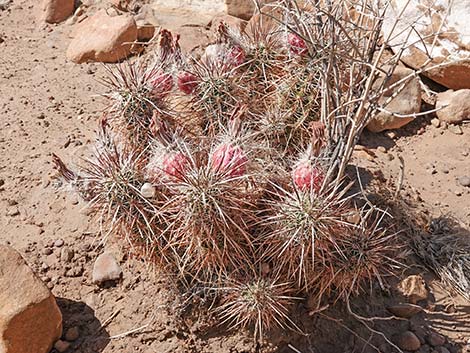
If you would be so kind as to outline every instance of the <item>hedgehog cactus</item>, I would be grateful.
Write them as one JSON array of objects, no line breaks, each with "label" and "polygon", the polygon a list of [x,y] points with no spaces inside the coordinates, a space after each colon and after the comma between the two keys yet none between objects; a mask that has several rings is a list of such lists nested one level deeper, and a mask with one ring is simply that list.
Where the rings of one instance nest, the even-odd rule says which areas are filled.
[{"label": "hedgehog cactus", "polygon": [[[144,58],[109,69],[110,76],[106,81],[110,104],[103,119],[97,146],[98,153],[75,172],[68,168],[54,155],[54,163],[64,181],[72,184],[97,212],[106,230],[126,238],[133,248],[141,249],[189,290],[212,288],[219,296],[219,312],[223,321],[235,327],[254,326],[258,338],[273,325],[294,327],[288,309],[293,301],[289,293],[304,295],[317,294],[319,307],[323,296],[330,293],[335,301],[360,292],[363,283],[377,278],[381,284],[381,271],[390,269],[395,247],[388,245],[387,231],[378,231],[377,223],[351,224],[348,219],[354,204],[346,186],[341,184],[345,166],[361,130],[353,130],[368,123],[358,119],[367,119],[377,104],[360,104],[356,94],[373,94],[363,86],[371,81],[360,75],[362,59],[350,61],[351,56],[370,52],[361,49],[363,44],[353,45],[338,56],[328,37],[334,35],[341,37],[341,46],[352,37],[344,35],[350,27],[318,33],[317,16],[303,16],[290,12],[287,26],[252,24],[242,33],[235,35],[223,25],[219,26],[217,41],[206,48],[203,58],[186,57],[170,32],[162,30],[154,64],[150,68]],[[341,85],[344,71],[359,87],[343,95],[333,89]],[[315,59],[306,54],[318,47],[324,51]],[[284,34],[301,24],[301,35],[291,32]],[[288,163],[298,151],[303,153],[293,164]],[[355,117],[356,105],[364,108]],[[355,71],[347,71],[353,61]],[[368,72],[375,65],[364,65]]]},{"label": "hedgehog cactus", "polygon": [[184,93],[188,95],[192,94],[194,92],[198,85],[199,80],[196,75],[186,71],[183,71],[178,74],[177,79],[177,84],[179,89]]},{"label": "hedgehog cactus", "polygon": [[245,153],[240,147],[234,146],[231,144],[222,144],[216,149],[211,157],[211,162],[212,170],[216,173],[220,173],[232,178],[240,177],[244,175],[246,171],[246,165],[248,161]]},{"label": "hedgehog cactus", "polygon": [[237,45],[235,45],[228,51],[227,58],[228,58],[228,62],[231,63],[236,67],[240,66],[241,65],[245,62],[246,58],[246,54],[243,48]]},{"label": "hedgehog cactus", "polygon": [[184,179],[185,174],[188,169],[190,162],[189,158],[181,152],[176,153],[171,153],[166,156],[163,161],[163,170],[166,176],[173,180],[180,180]]},{"label": "hedgehog cactus", "polygon": [[304,39],[302,38],[297,34],[293,33],[289,33],[287,39],[289,46],[290,51],[295,54],[301,56],[305,55],[308,51],[306,43]]},{"label": "hedgehog cactus", "polygon": [[292,178],[294,183],[297,188],[303,191],[308,190],[312,190],[318,193],[322,186],[324,179],[324,175],[320,168],[312,165],[312,163],[308,161],[304,161],[299,163],[293,170],[292,174]]},{"label": "hedgehog cactus", "polygon": [[166,97],[170,93],[173,88],[173,78],[171,74],[163,72],[159,70],[152,70],[149,74],[147,78],[149,88],[152,94],[158,97]]}]

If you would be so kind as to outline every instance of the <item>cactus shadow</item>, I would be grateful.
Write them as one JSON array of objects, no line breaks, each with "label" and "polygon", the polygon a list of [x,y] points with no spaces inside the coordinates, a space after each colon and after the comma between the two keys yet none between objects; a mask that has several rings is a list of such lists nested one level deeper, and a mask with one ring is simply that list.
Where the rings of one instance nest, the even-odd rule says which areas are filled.
[{"label": "cactus shadow", "polygon": [[[68,329],[73,327],[77,327],[79,331],[79,336],[75,341],[71,342],[71,345],[68,351],[79,353],[102,353],[110,341],[109,334],[95,315],[94,310],[84,302],[71,300],[66,298],[61,298],[57,298],[57,303],[63,315],[63,339],[65,339],[65,335]],[[50,353],[58,353],[54,348]]]}]

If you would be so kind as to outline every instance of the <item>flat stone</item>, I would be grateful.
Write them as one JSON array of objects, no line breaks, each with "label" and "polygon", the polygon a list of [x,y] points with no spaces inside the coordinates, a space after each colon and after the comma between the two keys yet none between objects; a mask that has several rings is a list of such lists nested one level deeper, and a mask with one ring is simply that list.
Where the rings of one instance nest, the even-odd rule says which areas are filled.
[{"label": "flat stone", "polygon": [[458,135],[462,135],[463,133],[463,132],[460,126],[455,125],[451,124],[449,124],[447,129],[454,134]]}]

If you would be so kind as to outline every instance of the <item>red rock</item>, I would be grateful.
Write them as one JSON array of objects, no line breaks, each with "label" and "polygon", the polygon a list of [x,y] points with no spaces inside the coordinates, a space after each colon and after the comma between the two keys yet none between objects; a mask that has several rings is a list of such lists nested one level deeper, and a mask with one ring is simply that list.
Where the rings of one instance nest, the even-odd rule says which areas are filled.
[{"label": "red rock", "polygon": [[73,14],[74,10],[74,0],[43,0],[42,6],[41,19],[49,23],[58,23],[63,21]]},{"label": "red rock", "polygon": [[112,17],[107,14],[105,10],[101,10],[91,17],[80,23],[78,30],[74,33],[75,37],[70,44],[67,50],[67,58],[76,63],[81,63],[89,61],[108,62],[117,62],[125,58],[131,53],[132,43],[137,40],[138,33],[136,24],[132,16],[127,14],[119,16]]},{"label": "red rock", "polygon": [[48,353],[54,344],[60,337],[62,333],[62,316],[54,297],[45,285],[32,271],[21,256],[11,247],[0,245],[0,353]]}]

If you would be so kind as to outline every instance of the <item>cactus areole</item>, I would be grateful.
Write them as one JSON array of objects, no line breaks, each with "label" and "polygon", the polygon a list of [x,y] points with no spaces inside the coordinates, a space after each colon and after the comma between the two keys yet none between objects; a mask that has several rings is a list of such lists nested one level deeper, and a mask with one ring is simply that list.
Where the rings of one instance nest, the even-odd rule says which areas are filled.
[{"label": "cactus areole", "polygon": [[211,158],[211,164],[213,172],[218,173],[222,173],[230,177],[239,177],[245,174],[246,170],[246,164],[248,160],[243,150],[239,147],[233,146],[230,144],[221,144],[214,152]]}]

